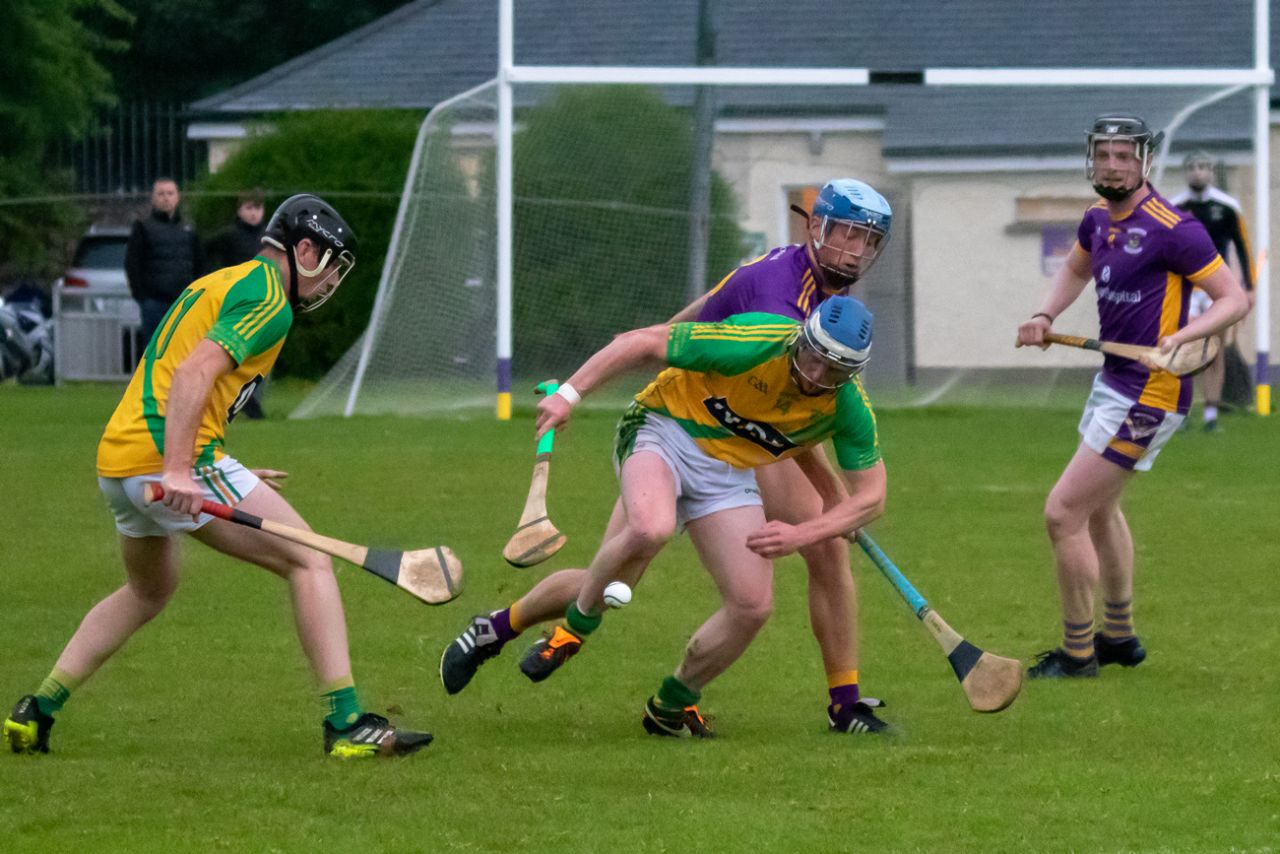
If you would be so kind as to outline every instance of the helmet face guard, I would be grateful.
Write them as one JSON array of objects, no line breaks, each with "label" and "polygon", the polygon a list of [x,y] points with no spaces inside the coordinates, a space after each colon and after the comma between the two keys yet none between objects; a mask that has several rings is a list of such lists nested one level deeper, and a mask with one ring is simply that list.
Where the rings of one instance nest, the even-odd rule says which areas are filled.
[{"label": "helmet face guard", "polygon": [[858,179],[835,179],[824,185],[815,199],[810,217],[810,231],[811,249],[817,264],[826,275],[829,289],[840,291],[854,284],[869,271],[888,241],[891,229],[892,211],[888,201],[868,184]]},{"label": "helmet face guard", "polygon": [[1201,192],[1210,184],[1214,182],[1214,177],[1217,165],[1216,159],[1206,151],[1199,150],[1189,153],[1184,159],[1183,164],[1189,186],[1197,192]]},{"label": "helmet face guard", "polygon": [[818,235],[812,239],[812,246],[820,267],[834,278],[832,284],[841,290],[855,283],[870,270],[889,239],[888,232],[868,222],[841,219],[825,216],[821,218]]},{"label": "helmet face guard", "polygon": [[[1153,133],[1142,118],[1130,115],[1100,116],[1086,136],[1085,177],[1099,196],[1110,201],[1124,201],[1144,186],[1154,163],[1154,153],[1164,136],[1163,132]],[[1130,182],[1126,179],[1119,187],[1105,182],[1109,180],[1106,174],[1107,170],[1136,173],[1136,180]]]},{"label": "helmet face guard", "polygon": [[299,300],[299,310],[305,313],[316,309],[331,297],[355,265],[355,258],[350,252],[343,250],[333,257],[333,249],[326,249],[317,267],[313,270],[308,270],[298,263],[298,271],[309,277],[317,276],[329,266],[329,273],[311,294]]}]

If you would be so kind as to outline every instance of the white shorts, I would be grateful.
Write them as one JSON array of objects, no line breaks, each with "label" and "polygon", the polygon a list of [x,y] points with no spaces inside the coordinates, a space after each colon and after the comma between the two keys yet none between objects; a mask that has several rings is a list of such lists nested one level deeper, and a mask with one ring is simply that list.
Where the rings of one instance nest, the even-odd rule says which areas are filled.
[{"label": "white shorts", "polygon": [[1204,314],[1212,304],[1213,300],[1209,296],[1204,290],[1197,287],[1192,292],[1189,303],[1188,314],[1188,319],[1192,320],[1197,318]]},{"label": "white shorts", "polygon": [[[682,530],[688,522],[725,510],[744,506],[763,505],[753,469],[740,469],[708,455],[674,420],[652,413],[646,413],[646,421],[639,429],[629,456],[642,451],[652,452],[661,457],[673,474],[676,482],[676,509],[678,530]],[[620,471],[621,463],[616,463],[614,467]]]},{"label": "white shorts", "polygon": [[[215,517],[202,513],[195,520],[189,515],[176,513],[159,502],[148,505],[143,501],[143,487],[149,483],[159,483],[161,478],[159,473],[120,478],[98,477],[99,486],[115,519],[117,530],[125,536],[134,538],[170,536],[174,534],[197,530]],[[205,499],[233,507],[259,484],[259,478],[233,458],[225,456],[214,465],[194,469],[193,476],[197,482],[203,485]]]},{"label": "white shorts", "polygon": [[1108,460],[1128,470],[1149,471],[1154,461],[1169,438],[1177,431],[1186,416],[1140,404],[1105,384],[1100,373],[1095,378],[1078,430],[1085,445]]}]

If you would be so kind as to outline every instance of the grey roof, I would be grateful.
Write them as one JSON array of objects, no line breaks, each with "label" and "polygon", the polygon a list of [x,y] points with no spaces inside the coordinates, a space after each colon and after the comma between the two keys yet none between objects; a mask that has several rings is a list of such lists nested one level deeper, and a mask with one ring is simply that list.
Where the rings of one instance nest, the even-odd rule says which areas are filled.
[{"label": "grey roof", "polygon": [[[717,64],[726,66],[857,67],[900,71],[928,67],[1048,67],[1093,66],[1222,68],[1248,64],[1252,55],[1252,2],[1227,0],[1207,15],[1204,0],[969,0],[788,0],[713,0]],[[374,107],[425,108],[492,78],[496,64],[497,0],[415,0],[383,18],[227,91],[193,104],[193,110],[240,115],[294,109]],[[1159,127],[1186,102],[1210,90],[1107,89],[939,89],[905,86],[727,89],[720,91],[721,110],[728,114],[877,114],[886,116],[885,153],[896,156],[1034,151],[1079,145],[1085,125],[1096,112],[1123,106],[1142,112]],[[694,60],[697,3],[690,0],[516,0],[516,62],[523,64],[689,65]],[[1249,139],[1249,99],[1242,94],[1197,114],[1178,136],[1185,141],[1244,147]],[[1280,55],[1280,14],[1272,12],[1272,65]]]}]

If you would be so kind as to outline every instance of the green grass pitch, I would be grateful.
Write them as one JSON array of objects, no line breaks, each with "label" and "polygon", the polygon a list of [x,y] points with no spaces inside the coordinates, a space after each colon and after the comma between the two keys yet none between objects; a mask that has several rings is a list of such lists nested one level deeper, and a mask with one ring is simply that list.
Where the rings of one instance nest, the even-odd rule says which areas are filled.
[{"label": "green grass pitch", "polygon": [[[1125,506],[1138,545],[1137,627],[1151,654],[1144,666],[1073,684],[1028,684],[1013,708],[992,717],[972,714],[934,642],[860,553],[853,560],[861,597],[863,690],[888,702],[885,716],[902,730],[894,740],[828,734],[824,676],[808,625],[803,564],[793,557],[778,564],[775,615],[748,653],[706,692],[703,704],[721,738],[702,744],[646,738],[639,724],[641,704],[676,664],[688,635],[713,607],[713,590],[684,538],[659,557],[628,610],[611,615],[584,653],[552,681],[532,686],[516,670],[521,638],[457,697],[446,697],[435,672],[440,652],[473,613],[508,604],[549,569],[582,565],[592,554],[616,491],[609,458],[613,414],[586,410],[558,440],[548,496],[552,517],[570,542],[544,567],[513,571],[499,556],[522,507],[533,457],[529,410],[514,421],[374,418],[236,423],[229,447],[243,463],[291,471],[287,495],[317,530],[354,541],[404,547],[449,544],[467,565],[467,591],[453,604],[430,609],[349,565],[340,569],[358,688],[367,707],[434,731],[438,741],[420,755],[395,763],[342,764],[321,759],[318,700],[295,639],[283,583],[187,542],[182,585],[169,608],[73,697],[59,718],[50,757],[0,756],[0,849],[42,851],[841,852],[845,851],[1128,852],[1276,851],[1280,844],[1280,696],[1276,540],[1280,461],[1275,419],[1230,418],[1222,435],[1178,434],[1152,473],[1132,484]],[[1040,516],[1044,497],[1074,447],[1077,410],[883,410],[879,421],[891,485],[887,515],[873,529],[879,543],[955,628],[984,648],[1025,659],[1058,641],[1057,593]],[[6,704],[37,686],[85,611],[121,581],[114,532],[92,474],[96,439],[120,392],[114,387],[25,388],[0,388],[0,538],[4,579],[0,631],[0,700]],[[281,385],[267,403],[278,416],[301,391]]]}]

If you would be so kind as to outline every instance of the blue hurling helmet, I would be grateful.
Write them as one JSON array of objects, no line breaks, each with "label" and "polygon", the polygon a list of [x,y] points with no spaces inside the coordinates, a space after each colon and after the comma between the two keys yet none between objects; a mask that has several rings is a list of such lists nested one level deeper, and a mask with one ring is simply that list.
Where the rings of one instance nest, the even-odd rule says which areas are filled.
[{"label": "blue hurling helmet", "polygon": [[872,339],[873,315],[862,302],[850,296],[834,295],[821,302],[805,321],[796,343],[814,352],[833,369],[831,383],[818,382],[809,376],[810,382],[830,389],[846,383],[862,370],[869,361]]},{"label": "blue hurling helmet", "polygon": [[[834,179],[823,186],[813,205],[812,216],[822,222],[819,236],[813,240],[812,248],[820,266],[835,279],[831,283],[834,289],[841,289],[854,283],[870,269],[889,239],[893,212],[886,199],[863,180],[847,179]],[[866,231],[862,251],[846,249],[854,231]],[[837,246],[831,237],[839,229],[845,229],[844,240]]]}]

